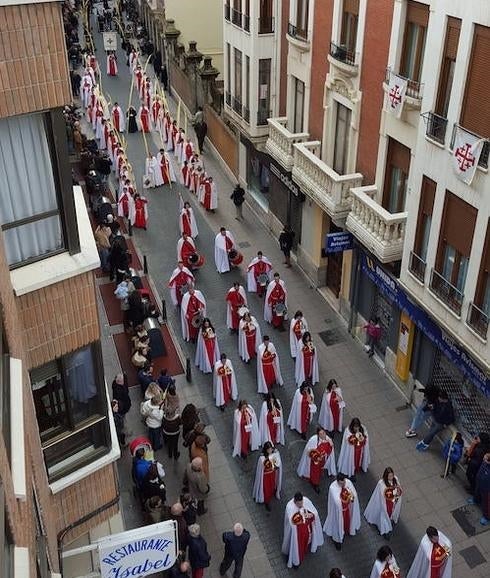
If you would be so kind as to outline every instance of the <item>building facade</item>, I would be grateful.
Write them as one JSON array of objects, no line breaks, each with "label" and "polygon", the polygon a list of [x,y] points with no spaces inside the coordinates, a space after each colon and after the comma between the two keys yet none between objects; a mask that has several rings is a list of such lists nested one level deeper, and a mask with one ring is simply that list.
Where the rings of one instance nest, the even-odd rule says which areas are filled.
[{"label": "building facade", "polygon": [[72,185],[62,106],[72,101],[65,45],[61,2],[0,1],[0,29],[2,37],[0,103],[0,322],[2,337],[0,404],[0,526],[3,576],[24,578],[28,576],[50,577],[79,575],[81,568],[61,567],[60,554],[69,543],[86,544],[92,538],[123,529],[119,508],[119,492],[115,462],[121,454],[109,406],[102,360],[94,271],[100,264],[81,188]]}]

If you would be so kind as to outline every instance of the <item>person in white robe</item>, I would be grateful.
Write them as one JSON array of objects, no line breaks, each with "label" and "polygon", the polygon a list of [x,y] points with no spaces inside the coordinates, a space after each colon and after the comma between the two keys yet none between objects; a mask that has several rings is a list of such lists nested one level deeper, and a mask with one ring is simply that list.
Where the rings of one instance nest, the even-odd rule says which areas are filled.
[{"label": "person in white robe", "polygon": [[380,535],[389,537],[393,529],[393,524],[397,523],[399,519],[401,509],[403,492],[398,480],[392,468],[389,467],[385,469],[382,477],[378,482],[373,492],[364,512],[364,516],[369,523],[377,526]]},{"label": "person in white robe", "polygon": [[308,329],[308,324],[301,311],[297,310],[295,314],[290,323],[290,345],[291,357],[295,358],[303,335]]},{"label": "person in white robe", "polygon": [[314,403],[314,396],[313,391],[307,383],[303,383],[300,387],[295,390],[289,416],[287,422],[290,428],[300,433],[303,439],[306,440],[306,435],[313,416],[317,409]]},{"label": "person in white robe", "polygon": [[276,384],[282,386],[284,383],[281,372],[279,358],[276,348],[267,335],[264,335],[263,341],[259,346],[257,352],[257,387],[258,393],[267,394],[272,387]]},{"label": "person in white robe", "polygon": [[193,284],[195,280],[194,276],[188,268],[184,266],[183,262],[179,261],[177,267],[173,271],[168,284],[170,291],[172,303],[176,306],[180,306],[182,299],[181,287],[188,285]]},{"label": "person in white robe", "polygon": [[288,557],[287,564],[287,568],[299,567],[307,555],[308,549],[314,554],[319,547],[323,545],[324,541],[319,515],[317,510],[311,501],[298,491],[291,500],[286,505],[284,521],[284,531],[282,547],[282,553]]},{"label": "person in white robe", "polygon": [[240,321],[238,331],[238,349],[240,358],[248,364],[251,358],[256,356],[259,347],[262,341],[261,330],[256,318],[247,311]]},{"label": "person in white robe", "polygon": [[400,569],[398,565],[391,549],[389,546],[385,545],[379,549],[369,578],[401,578]]},{"label": "person in white robe", "polygon": [[272,324],[277,328],[281,326],[283,321],[283,317],[280,317],[280,325],[277,319],[278,317],[275,313],[275,305],[280,302],[284,304],[287,308],[287,289],[284,281],[280,277],[278,273],[274,273],[274,278],[267,287],[264,305],[264,320]]},{"label": "person in white robe", "polygon": [[322,471],[326,470],[330,476],[335,476],[337,473],[335,462],[335,451],[333,442],[324,429],[317,426],[317,433],[308,440],[297,468],[297,473],[299,477],[309,480],[315,491],[320,494],[320,486]]},{"label": "person in white robe", "polygon": [[271,507],[270,503],[274,496],[280,501],[282,484],[282,461],[278,450],[270,442],[266,442],[263,447],[262,454],[258,459],[252,493],[254,500],[258,503],[264,503],[267,511],[271,511]]},{"label": "person in white robe", "polygon": [[[155,177],[156,187],[161,186],[169,182],[176,182],[175,174],[172,163],[170,162],[168,154],[162,149],[160,149],[156,156],[156,164]],[[166,161],[163,163],[163,159]]]},{"label": "person in white robe", "polygon": [[204,373],[212,373],[216,363],[220,360],[220,354],[217,336],[209,318],[204,318],[200,329],[198,335],[195,359],[195,365]]},{"label": "person in white robe", "polygon": [[230,271],[230,265],[228,253],[235,248],[235,240],[231,232],[222,227],[221,227],[219,232],[215,238],[215,262],[218,273],[224,273]]},{"label": "person in white robe", "polygon": [[246,400],[240,400],[237,408],[234,413],[233,430],[233,447],[232,458],[239,455],[245,460],[250,451],[254,451],[258,449],[260,445],[260,440],[257,417],[254,408],[248,404]]},{"label": "person in white robe", "polygon": [[349,426],[345,429],[338,461],[338,471],[351,478],[360,470],[367,472],[370,461],[370,457],[369,438],[367,430],[361,423],[358,418],[353,418]]},{"label": "person in white robe", "polygon": [[322,401],[318,419],[318,423],[333,435],[334,430],[335,431],[341,432],[343,428],[343,416],[345,405],[342,395],[342,391],[335,379],[330,379],[322,397]]},{"label": "person in white robe", "polygon": [[155,181],[157,162],[155,156],[150,153],[145,161],[145,173],[143,177],[143,188],[155,188]]},{"label": "person in white robe", "polygon": [[197,339],[198,327],[194,327],[193,320],[198,314],[202,318],[206,317],[206,301],[202,292],[190,286],[188,292],[184,294],[181,304],[181,326],[183,338],[186,342],[190,340],[194,341]]},{"label": "person in white robe", "polygon": [[184,245],[185,244],[187,248],[187,244],[189,244],[193,249],[195,253],[196,251],[196,246],[194,240],[190,237],[183,234],[183,236],[178,239],[177,246],[177,260],[180,261],[186,262],[186,260],[183,255],[183,251]]},{"label": "person in white robe", "polygon": [[274,446],[278,444],[284,445],[285,441],[284,430],[284,422],[282,405],[273,392],[269,392],[262,404],[259,419],[259,425],[260,439],[261,443],[271,442]]},{"label": "person in white robe", "polygon": [[228,359],[225,353],[220,354],[220,360],[215,363],[213,374],[213,395],[215,399],[215,403],[223,412],[226,406],[231,400],[235,401],[238,397],[238,392],[236,378],[233,366],[231,360]]},{"label": "person in white robe", "polygon": [[121,108],[117,102],[115,102],[113,107],[111,111],[111,117],[112,123],[115,129],[119,133],[123,133],[126,129],[126,117]]},{"label": "person in white robe", "polygon": [[419,545],[417,552],[407,575],[406,578],[430,578],[435,575],[438,578],[452,578],[452,546],[451,542],[447,536],[433,526],[429,526]]},{"label": "person in white robe", "polygon": [[310,333],[307,330],[303,335],[302,339],[298,347],[295,364],[295,378],[297,386],[298,386],[306,380],[310,382],[313,385],[319,382],[319,376],[318,353],[317,349],[313,344]]},{"label": "person in white robe", "polygon": [[243,310],[247,309],[247,296],[244,288],[239,282],[235,282],[231,288],[229,289],[225,298],[226,304],[226,327],[237,334],[242,311]]},{"label": "person in white robe", "polygon": [[[249,292],[256,292],[260,297],[265,291],[267,286],[272,279],[272,265],[269,259],[263,255],[262,251],[258,251],[257,256],[252,259],[247,268],[247,288]],[[259,285],[258,284],[257,280],[260,275],[264,275],[265,284]]]},{"label": "person in white robe", "polygon": [[337,550],[341,549],[342,543],[346,534],[354,536],[361,526],[361,522],[359,502],[356,490],[352,482],[340,472],[331,484],[329,488],[327,506],[327,517],[323,527],[324,533],[333,539]]},{"label": "person in white robe", "polygon": [[194,212],[189,202],[185,201],[183,207],[180,211],[179,220],[179,227],[181,234],[185,232],[185,233],[195,239],[198,235],[198,231],[197,224]]},{"label": "person in white robe", "polygon": [[134,198],[126,188],[119,197],[118,202],[118,217],[125,217],[129,219],[131,218],[131,215],[134,215]]}]

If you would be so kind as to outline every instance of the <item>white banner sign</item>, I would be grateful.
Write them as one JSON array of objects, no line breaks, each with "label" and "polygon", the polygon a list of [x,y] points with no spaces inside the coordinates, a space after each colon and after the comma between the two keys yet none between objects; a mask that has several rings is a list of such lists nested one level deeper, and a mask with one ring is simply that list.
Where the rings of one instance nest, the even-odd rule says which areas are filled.
[{"label": "white banner sign", "polygon": [[389,82],[387,98],[389,111],[398,118],[400,118],[403,108],[407,87],[407,80],[395,74],[391,73]]},{"label": "white banner sign", "polygon": [[104,50],[107,51],[116,51],[117,49],[117,32],[103,32],[103,38]]},{"label": "white banner sign", "polygon": [[453,162],[453,166],[458,178],[467,184],[470,185],[474,177],[475,173],[485,140],[478,137],[466,131],[457,125],[455,131],[454,147],[452,152]]},{"label": "white banner sign", "polygon": [[178,552],[177,526],[175,521],[166,521],[102,538],[97,542],[99,557],[101,578],[139,578],[170,569],[175,563]]}]

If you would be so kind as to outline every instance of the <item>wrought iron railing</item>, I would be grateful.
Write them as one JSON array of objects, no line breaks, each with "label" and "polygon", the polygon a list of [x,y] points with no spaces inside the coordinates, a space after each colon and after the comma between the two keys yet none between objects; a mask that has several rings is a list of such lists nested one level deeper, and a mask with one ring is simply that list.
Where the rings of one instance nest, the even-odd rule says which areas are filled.
[{"label": "wrought iron railing", "polygon": [[435,295],[442,301],[453,311],[460,316],[464,295],[458,288],[454,286],[440,273],[433,269],[431,270],[430,288]]},{"label": "wrought iron railing", "polygon": [[[490,140],[486,140],[483,145],[483,146],[478,163],[478,167],[479,166],[483,168],[488,169],[489,165],[490,147]],[[450,145],[450,149],[453,150],[456,136],[456,132],[458,129],[478,138],[483,138],[476,134],[462,127],[455,123],[453,126],[453,128]]]},{"label": "wrought iron railing", "polygon": [[411,250],[409,264],[409,269],[412,274],[419,280],[423,283],[425,279],[426,266],[426,262],[422,258],[412,251]]},{"label": "wrought iron railing", "polygon": [[489,323],[489,318],[488,314],[473,303],[470,303],[468,311],[467,320],[467,324],[481,337],[486,340],[487,336],[488,329]]},{"label": "wrought iron railing", "polygon": [[227,91],[226,91],[225,95],[226,103],[228,106],[231,106],[231,93]]},{"label": "wrought iron railing", "polygon": [[229,4],[225,4],[224,7],[224,14],[225,20],[230,21],[230,12],[231,8]]},{"label": "wrought iron railing", "polygon": [[257,114],[257,125],[261,126],[266,125],[267,125],[267,119],[271,117],[271,111],[269,110],[259,110]]},{"label": "wrought iron railing", "polygon": [[346,46],[342,45],[338,45],[332,42],[330,44],[330,55],[337,60],[344,63],[352,66],[356,66],[356,55],[355,51],[349,50]]},{"label": "wrought iron railing", "polygon": [[385,81],[388,85],[390,83],[391,75],[395,75],[407,81],[407,85],[406,96],[415,99],[421,99],[422,97],[423,84],[418,81],[413,80],[403,76],[403,75],[396,73],[389,67],[386,70],[386,74]]},{"label": "wrought iron railing", "polygon": [[242,112],[242,103],[240,99],[236,97],[234,97],[233,100],[233,110],[238,114],[241,116]]},{"label": "wrought iron railing", "polygon": [[259,17],[258,22],[258,34],[269,34],[274,32],[274,17]]},{"label": "wrought iron railing", "polygon": [[243,17],[243,27],[245,31],[249,32],[250,30],[250,16],[246,14],[244,14]]},{"label": "wrought iron railing", "polygon": [[244,106],[243,109],[243,118],[248,124],[250,121],[250,110],[249,108]]},{"label": "wrought iron railing", "polygon": [[232,23],[240,27],[242,26],[242,14],[241,12],[234,9],[232,9]]},{"label": "wrought iron railing", "polygon": [[426,135],[431,139],[435,141],[440,144],[444,145],[446,136],[447,126],[447,119],[435,113],[431,112],[428,112],[421,116],[423,116],[426,122]]},{"label": "wrought iron railing", "polygon": [[288,35],[294,38],[298,38],[300,40],[307,41],[308,39],[308,35],[307,30],[302,29],[294,25],[290,22],[288,24]]}]

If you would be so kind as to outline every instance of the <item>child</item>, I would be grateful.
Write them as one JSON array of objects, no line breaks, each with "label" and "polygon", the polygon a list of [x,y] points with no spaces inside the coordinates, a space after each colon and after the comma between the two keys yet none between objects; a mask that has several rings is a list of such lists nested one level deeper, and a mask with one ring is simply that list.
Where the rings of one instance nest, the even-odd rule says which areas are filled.
[{"label": "child", "polygon": [[462,456],[464,447],[464,442],[461,433],[457,432],[455,435],[454,439],[451,438],[446,441],[443,447],[442,453],[444,458],[448,464],[447,471],[446,475],[441,476],[444,477],[449,476],[449,471],[454,474],[456,471],[456,467]]}]

